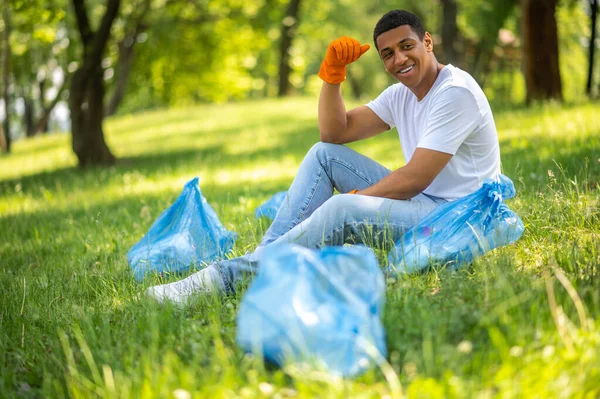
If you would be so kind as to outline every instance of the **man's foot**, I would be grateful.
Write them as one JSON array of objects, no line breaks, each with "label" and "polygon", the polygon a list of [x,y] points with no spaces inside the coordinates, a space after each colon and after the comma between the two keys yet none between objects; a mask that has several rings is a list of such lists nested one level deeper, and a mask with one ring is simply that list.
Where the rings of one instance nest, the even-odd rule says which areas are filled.
[{"label": "man's foot", "polygon": [[176,282],[150,287],[145,292],[145,296],[155,299],[161,303],[168,301],[181,305],[185,304],[191,298],[197,295],[205,295],[213,293],[221,293],[225,290],[221,275],[214,265],[212,265],[195,273],[182,280]]}]

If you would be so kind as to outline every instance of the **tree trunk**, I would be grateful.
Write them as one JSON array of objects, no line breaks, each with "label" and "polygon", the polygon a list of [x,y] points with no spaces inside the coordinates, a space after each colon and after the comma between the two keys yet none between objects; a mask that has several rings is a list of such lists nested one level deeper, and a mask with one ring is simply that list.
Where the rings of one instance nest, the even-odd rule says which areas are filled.
[{"label": "tree trunk", "polygon": [[484,57],[483,52],[484,54],[484,49],[485,43],[480,42],[476,44],[474,50],[474,54],[472,58],[472,64],[469,69],[472,75],[481,86],[481,79],[480,75],[481,61]]},{"label": "tree trunk", "polygon": [[546,100],[551,99],[562,100],[562,86],[559,65],[558,35],[555,14],[557,0],[521,0],[523,45],[523,67],[527,90],[526,99],[528,104],[536,100]]},{"label": "tree trunk", "polygon": [[591,14],[590,13],[591,23],[591,32],[589,46],[589,61],[588,76],[586,88],[586,92],[588,96],[591,96],[593,80],[594,64],[595,51],[596,29],[596,23],[598,7],[598,0],[590,0]]},{"label": "tree trunk", "polygon": [[483,39],[475,44],[473,49],[474,53],[471,60],[471,64],[468,69],[473,77],[482,88],[484,87],[486,79],[490,71],[493,58],[494,42],[488,39]]},{"label": "tree trunk", "polygon": [[299,24],[299,10],[301,0],[290,0],[287,8],[286,15],[283,20],[281,30],[280,52],[279,75],[278,97],[288,96],[290,89],[289,77],[292,71],[289,62],[290,55],[289,51],[292,45],[296,30]]},{"label": "tree trunk", "polygon": [[[46,78],[38,81],[39,95],[39,101],[40,107],[43,111],[42,115],[36,124],[36,133],[48,133],[48,127],[49,111],[46,116],[45,98],[46,94]],[[62,87],[59,93],[62,91]],[[59,97],[57,94],[57,98]],[[64,82],[63,85],[64,88]]]},{"label": "tree trunk", "polygon": [[105,13],[96,33],[91,30],[83,0],[72,0],[75,11],[79,31],[83,44],[83,62],[72,78],[69,101],[69,107],[71,115],[72,135],[72,148],[78,158],[80,168],[92,165],[113,165],[116,159],[106,144],[102,124],[104,116],[104,91],[103,71],[101,65],[102,55],[109,39],[112,24],[118,13],[120,0],[108,0]]},{"label": "tree trunk", "polygon": [[442,0],[443,13],[441,34],[442,40],[443,63],[449,63],[455,65],[457,64],[456,42],[458,38],[457,15],[458,8],[455,0]]},{"label": "tree trunk", "polygon": [[45,96],[45,86],[44,81],[39,81],[40,89],[40,96],[42,99],[41,103],[43,108],[42,114],[38,120],[35,125],[35,133],[46,133],[48,130],[49,119],[52,111],[59,101],[64,90],[68,87],[71,76],[70,74],[65,76],[64,80],[55,97],[51,103],[47,106],[45,106],[43,99]]},{"label": "tree trunk", "polygon": [[99,65],[90,77],[81,69],[76,72],[72,82],[69,103],[72,125],[72,148],[78,158],[80,168],[92,165],[113,165],[116,159],[105,142],[102,124],[104,115],[103,104],[104,95],[103,70]]},{"label": "tree trunk", "polygon": [[114,90],[106,108],[105,116],[109,116],[114,115],[124,96],[127,83],[133,60],[133,44],[126,46],[122,41],[119,45],[118,72]]},{"label": "tree trunk", "polygon": [[4,153],[8,152],[7,151],[6,145],[7,147],[6,138],[4,132],[2,128],[2,126],[0,123],[0,152]]},{"label": "tree trunk", "polygon": [[134,20],[134,25],[125,36],[118,46],[119,50],[119,55],[116,70],[116,79],[115,88],[105,110],[105,116],[110,116],[115,114],[125,94],[130,73],[134,58],[134,47],[139,35],[147,29],[147,27],[144,20],[150,9],[150,0],[146,0],[141,11]]},{"label": "tree trunk", "polygon": [[5,152],[11,152],[10,120],[10,93],[9,91],[10,87],[11,65],[11,49],[9,40],[11,27],[10,21],[9,4],[7,0],[4,4],[3,13],[4,26],[5,26],[4,32],[3,67],[3,95],[5,111],[5,117],[3,125],[5,147]]},{"label": "tree trunk", "polygon": [[346,73],[347,81],[350,85],[351,90],[353,98],[359,100],[362,94],[362,89],[361,85],[359,81],[351,72],[351,68],[348,68]]},{"label": "tree trunk", "polygon": [[26,133],[26,137],[32,137],[35,135],[34,112],[34,104],[32,99],[27,95],[23,96],[24,108],[23,121]]}]

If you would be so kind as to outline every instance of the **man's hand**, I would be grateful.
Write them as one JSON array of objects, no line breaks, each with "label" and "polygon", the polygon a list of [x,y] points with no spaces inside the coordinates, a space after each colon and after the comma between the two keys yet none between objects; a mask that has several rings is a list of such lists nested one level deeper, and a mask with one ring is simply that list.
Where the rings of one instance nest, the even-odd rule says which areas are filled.
[{"label": "man's hand", "polygon": [[356,40],[347,36],[343,36],[330,42],[325,58],[322,63],[318,76],[327,83],[334,84],[338,84],[344,81],[346,76],[346,65],[355,61],[367,51],[371,47],[367,44],[362,45]]}]

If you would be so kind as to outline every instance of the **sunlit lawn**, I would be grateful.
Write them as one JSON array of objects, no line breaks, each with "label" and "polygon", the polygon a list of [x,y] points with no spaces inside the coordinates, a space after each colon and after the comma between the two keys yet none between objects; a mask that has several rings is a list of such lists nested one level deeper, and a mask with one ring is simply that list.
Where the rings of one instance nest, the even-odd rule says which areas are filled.
[{"label": "sunlit lawn", "polygon": [[[108,144],[121,161],[114,168],[77,170],[68,135],[55,135],[15,143],[13,155],[0,157],[0,397],[340,397],[518,397],[599,397],[600,387],[600,113],[598,104],[498,112],[496,116],[500,137],[504,173],[513,179],[519,195],[508,203],[522,217],[527,231],[517,244],[493,252],[458,273],[436,270],[388,284],[384,322],[391,367],[377,367],[355,380],[343,380],[325,374],[266,368],[260,360],[243,354],[235,345],[235,315],[241,297],[203,298],[186,308],[160,307],[138,296],[147,285],[158,282],[156,277],[142,284],[133,282],[125,252],[145,233],[155,218],[176,199],[186,181],[198,175],[201,189],[227,228],[238,233],[234,255],[254,248],[266,226],[254,218],[254,209],[276,192],[287,189],[305,152],[318,140],[315,100],[292,100],[192,107],[116,118],[105,123]],[[392,131],[352,147],[393,169],[403,164],[396,132]]]}]

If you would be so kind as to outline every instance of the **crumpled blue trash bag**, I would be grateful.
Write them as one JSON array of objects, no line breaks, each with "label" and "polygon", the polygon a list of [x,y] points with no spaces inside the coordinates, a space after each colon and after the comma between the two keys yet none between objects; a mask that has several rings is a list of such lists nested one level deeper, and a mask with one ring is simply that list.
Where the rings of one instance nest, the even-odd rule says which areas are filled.
[{"label": "crumpled blue trash bag", "polygon": [[397,242],[388,257],[389,273],[410,273],[425,269],[431,264],[443,264],[456,268],[469,263],[492,249],[513,243],[520,238],[524,230],[524,226],[520,218],[504,203],[504,199],[514,198],[516,191],[512,181],[504,175],[499,175],[495,180],[487,179],[480,189],[469,195],[438,207],[407,232]]},{"label": "crumpled blue trash bag", "polygon": [[258,218],[264,216],[273,221],[277,213],[285,198],[287,191],[282,191],[275,194],[264,203],[258,207],[255,211],[255,217]]},{"label": "crumpled blue trash bag", "polygon": [[185,271],[201,262],[208,262],[222,256],[232,248],[237,236],[234,232],[228,231],[223,227],[216,214],[201,193],[198,183],[199,179],[196,177],[185,184],[183,191],[174,203],[159,216],[145,236],[131,248],[127,254],[127,258],[137,280],[141,280],[149,272],[162,272],[179,273]]},{"label": "crumpled blue trash bag", "polygon": [[259,271],[242,300],[237,319],[237,344],[246,351],[261,355],[266,359],[281,366],[293,363],[306,363],[323,368],[334,374],[345,376],[354,376],[364,371],[370,366],[371,360],[386,357],[385,333],[380,321],[385,299],[385,285],[383,273],[372,250],[364,246],[341,247],[327,247],[321,250],[312,250],[293,244],[277,244],[266,248],[259,261]]}]

